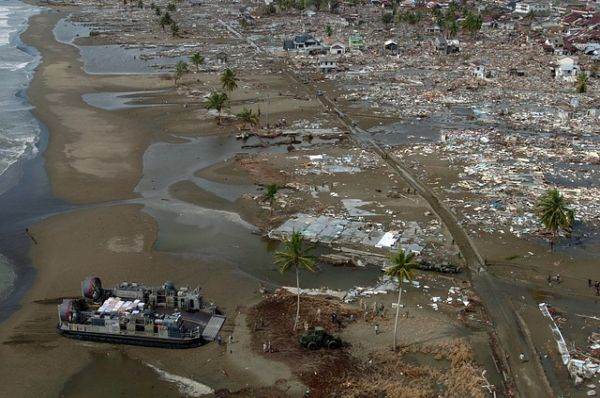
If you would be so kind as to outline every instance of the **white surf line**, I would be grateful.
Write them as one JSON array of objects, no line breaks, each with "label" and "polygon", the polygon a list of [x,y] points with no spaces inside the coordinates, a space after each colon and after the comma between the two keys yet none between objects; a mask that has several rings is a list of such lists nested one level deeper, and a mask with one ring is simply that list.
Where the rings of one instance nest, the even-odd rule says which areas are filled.
[{"label": "white surf line", "polygon": [[178,388],[181,393],[187,396],[194,397],[199,397],[210,394],[214,394],[214,390],[208,386],[191,379],[169,373],[149,363],[144,363],[156,372],[162,380],[172,383],[176,384]]}]

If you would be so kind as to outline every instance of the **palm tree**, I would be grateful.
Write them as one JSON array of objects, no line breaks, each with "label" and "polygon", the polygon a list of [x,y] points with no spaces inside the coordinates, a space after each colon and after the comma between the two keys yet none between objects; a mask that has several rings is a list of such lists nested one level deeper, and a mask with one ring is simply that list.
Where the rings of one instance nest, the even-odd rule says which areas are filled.
[{"label": "palm tree", "polygon": [[412,280],[413,274],[412,270],[416,267],[415,254],[413,253],[406,254],[402,249],[390,257],[391,265],[385,270],[385,274],[390,277],[398,279],[399,289],[394,328],[393,345],[394,351],[397,346],[397,330],[399,313],[401,300],[403,280],[406,279],[410,281]]},{"label": "palm tree", "polygon": [[220,79],[223,89],[224,89],[228,91],[232,91],[236,89],[237,87],[237,80],[236,73],[232,70],[228,68],[226,68],[221,75]]},{"label": "palm tree", "polygon": [[188,65],[187,63],[183,61],[179,61],[176,65],[174,75],[174,79],[176,85],[178,81],[185,73],[189,71]]},{"label": "palm tree", "polygon": [[273,205],[276,198],[276,195],[279,189],[278,185],[276,184],[268,184],[265,193],[265,198],[269,201],[270,207],[270,212],[274,211],[273,210]]},{"label": "palm tree", "polygon": [[168,3],[167,8],[167,10],[172,12],[176,11],[176,7],[175,4],[171,3]]},{"label": "palm tree", "polygon": [[252,127],[256,127],[259,124],[260,118],[258,113],[254,113],[251,109],[244,107],[240,112],[236,114],[237,118],[241,120],[244,124],[244,129],[246,124],[250,124]]},{"label": "palm tree", "polygon": [[275,252],[275,262],[278,264],[280,272],[285,273],[294,267],[296,274],[297,302],[296,314],[293,329],[295,331],[299,322],[300,312],[300,296],[299,271],[301,268],[315,273],[315,266],[314,257],[310,253],[313,248],[311,247],[305,247],[302,235],[298,232],[293,232],[290,238],[284,240],[283,244],[284,250]]},{"label": "palm tree", "polygon": [[174,37],[178,36],[180,29],[177,23],[173,21],[171,24],[171,32],[173,37]]},{"label": "palm tree", "polygon": [[466,16],[462,23],[462,29],[472,34],[476,33],[477,32],[481,29],[482,24],[482,20],[480,16],[469,12]]},{"label": "palm tree", "polygon": [[218,115],[217,120],[219,124],[221,121],[221,110],[225,107],[228,100],[227,94],[218,92],[212,92],[205,102],[203,106],[207,109],[214,109],[218,111]]},{"label": "palm tree", "polygon": [[579,93],[584,93],[587,91],[588,77],[586,73],[582,72],[578,74],[576,85],[577,91]]},{"label": "palm tree", "polygon": [[331,26],[331,25],[327,24],[325,28],[325,32],[328,37],[331,37],[333,32],[333,30]]},{"label": "palm tree", "polygon": [[200,54],[196,52],[190,57],[190,61],[195,65],[197,72],[199,72],[199,66],[204,63],[204,57],[200,55]]},{"label": "palm tree", "polygon": [[540,197],[536,206],[536,210],[541,222],[547,230],[551,233],[550,246],[552,250],[559,230],[565,231],[568,235],[571,233],[574,220],[574,210],[569,207],[568,203],[560,192],[556,189],[550,189]]},{"label": "palm tree", "polygon": [[164,32],[165,29],[165,26],[169,25],[173,22],[169,13],[168,12],[164,12],[166,13],[160,18],[159,23],[159,24]]},{"label": "palm tree", "polygon": [[[161,11],[160,7],[157,6],[154,8],[156,16],[161,16]],[[161,26],[162,28],[162,25]],[[164,27],[163,28],[164,30]]]}]

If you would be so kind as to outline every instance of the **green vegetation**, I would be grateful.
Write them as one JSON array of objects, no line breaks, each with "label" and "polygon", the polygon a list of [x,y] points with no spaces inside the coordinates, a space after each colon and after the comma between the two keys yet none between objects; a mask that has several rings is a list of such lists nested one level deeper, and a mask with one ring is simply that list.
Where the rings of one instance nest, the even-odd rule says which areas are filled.
[{"label": "green vegetation", "polygon": [[332,29],[331,25],[327,24],[325,28],[325,32],[328,37],[331,37],[333,33],[333,29]]},{"label": "green vegetation", "polygon": [[560,230],[564,231],[567,235],[571,234],[575,215],[574,210],[569,207],[568,203],[561,193],[556,189],[550,189],[540,197],[536,206],[536,211],[541,223],[551,235],[550,244],[552,250],[558,234]]},{"label": "green vegetation", "polygon": [[304,269],[313,272],[315,271],[315,264],[314,257],[310,254],[313,248],[314,247],[305,247],[302,235],[298,232],[294,232],[289,239],[285,239],[283,243],[283,250],[275,252],[275,261],[278,266],[281,273],[284,273],[293,268],[296,274],[297,302],[296,314],[293,329],[295,331],[298,325],[300,316],[300,295],[299,272],[300,269]]},{"label": "green vegetation", "polygon": [[174,75],[174,80],[176,85],[178,81],[179,81],[184,74],[188,73],[189,69],[187,63],[183,61],[179,61],[176,65]]},{"label": "green vegetation", "polygon": [[223,89],[230,92],[236,89],[237,87],[237,82],[238,80],[235,72],[229,68],[226,68],[221,75],[220,79]]},{"label": "green vegetation", "polygon": [[277,192],[278,192],[279,188],[277,184],[268,184],[265,193],[265,198],[269,201],[271,208],[275,200]]},{"label": "green vegetation", "polygon": [[405,254],[404,250],[400,250],[395,254],[390,257],[390,261],[391,265],[385,270],[385,274],[390,277],[398,278],[399,288],[396,311],[393,338],[393,349],[397,349],[397,330],[403,283],[404,279],[411,281],[413,276],[413,270],[416,266],[415,257],[414,253]]},{"label": "green vegetation", "polygon": [[170,2],[167,6],[167,10],[171,12],[175,12],[176,11],[176,7],[175,4],[171,3]]},{"label": "green vegetation", "polygon": [[212,92],[205,102],[203,106],[207,109],[214,109],[218,111],[217,121],[220,125],[221,119],[221,113],[222,109],[226,106],[228,101],[228,97],[226,93],[216,92]]},{"label": "green vegetation", "polygon": [[180,29],[177,23],[173,21],[170,26],[171,28],[171,33],[173,37],[179,36]]},{"label": "green vegetation", "polygon": [[382,22],[387,26],[391,23],[393,22],[394,17],[392,13],[383,13],[382,16]]},{"label": "green vegetation", "polygon": [[160,18],[159,23],[159,24],[164,32],[166,26],[170,25],[173,21],[169,13],[170,12],[165,12],[165,14]]},{"label": "green vegetation", "polygon": [[467,12],[464,20],[463,21],[461,26],[463,30],[471,34],[478,32],[481,28],[482,24],[482,19],[480,15],[477,15],[471,12]]},{"label": "green vegetation", "polygon": [[260,117],[259,113],[255,113],[251,109],[244,107],[240,112],[236,114],[237,118],[244,123],[244,129],[246,124],[250,124],[253,128],[258,126],[260,121]]},{"label": "green vegetation", "polygon": [[423,18],[423,14],[419,11],[414,12],[412,11],[407,11],[404,13],[400,13],[398,14],[398,18],[399,22],[404,22],[413,25],[418,24]]},{"label": "green vegetation", "polygon": [[199,72],[199,68],[204,62],[205,61],[203,56],[196,52],[190,58],[191,63],[196,67],[196,71]]},{"label": "green vegetation", "polygon": [[578,75],[576,83],[576,88],[578,93],[584,93],[587,91],[588,79],[589,81],[588,75],[584,72],[580,72]]}]

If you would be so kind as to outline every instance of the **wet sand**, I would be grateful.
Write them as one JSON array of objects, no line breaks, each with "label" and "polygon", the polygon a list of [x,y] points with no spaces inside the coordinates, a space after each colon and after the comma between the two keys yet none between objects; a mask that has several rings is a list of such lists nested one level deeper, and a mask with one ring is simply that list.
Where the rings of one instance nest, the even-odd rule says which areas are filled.
[{"label": "wet sand", "polygon": [[[54,330],[56,323],[56,305],[62,297],[78,296],[81,278],[91,274],[101,274],[107,287],[122,280],[141,280],[151,284],[171,280],[178,284],[201,285],[206,298],[217,302],[230,316],[225,330],[232,332],[236,303],[258,301],[257,281],[224,264],[207,263],[197,259],[157,252],[153,249],[158,233],[157,223],[137,205],[117,203],[121,200],[136,197],[134,189],[142,174],[142,156],[150,143],[169,132],[160,128],[174,125],[183,107],[171,112],[161,112],[160,121],[147,117],[155,112],[151,107],[122,112],[109,112],[86,104],[81,97],[84,93],[166,89],[173,83],[156,76],[102,76],[83,73],[76,48],[56,42],[49,32],[57,21],[66,14],[51,12],[34,17],[22,39],[42,52],[43,60],[29,89],[30,102],[36,107],[36,116],[48,127],[50,136],[48,148],[44,157],[54,195],[71,203],[87,205],[75,211],[51,216],[30,229],[38,244],[31,247],[31,255],[37,271],[32,287],[25,295],[18,310],[0,326],[0,353],[3,363],[0,373],[2,396],[79,396],[81,390],[73,389],[80,374],[95,363],[99,383],[91,391],[92,396],[104,396],[101,380],[109,380],[112,359],[102,353],[119,352],[139,367],[148,362],[171,373],[190,378],[215,388],[240,389],[251,383],[260,386],[262,381],[251,372],[225,356],[225,349],[214,344],[194,350],[174,351],[83,343],[60,337]],[[142,393],[161,381],[156,377],[138,379],[139,389],[126,381],[113,387],[116,391]],[[262,363],[264,373],[277,372],[281,364]],[[87,206],[110,201],[110,206]],[[156,391],[173,391],[165,386]]]}]

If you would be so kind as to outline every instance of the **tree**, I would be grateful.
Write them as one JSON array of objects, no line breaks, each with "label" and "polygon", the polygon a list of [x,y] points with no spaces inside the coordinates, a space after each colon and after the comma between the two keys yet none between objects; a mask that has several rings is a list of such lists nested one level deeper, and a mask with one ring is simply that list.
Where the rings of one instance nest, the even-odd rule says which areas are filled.
[{"label": "tree", "polygon": [[167,6],[167,10],[171,12],[175,12],[176,11],[176,7],[175,4],[171,3],[170,2]]},{"label": "tree", "polygon": [[221,113],[222,109],[226,106],[228,99],[227,94],[219,92],[212,92],[204,103],[204,107],[207,109],[213,109],[217,110],[218,114],[217,120],[219,124],[221,120]]},{"label": "tree", "polygon": [[237,82],[238,80],[236,74],[232,69],[226,68],[221,75],[220,79],[223,89],[231,92],[237,88]]},{"label": "tree", "polygon": [[169,13],[168,12],[164,12],[166,13],[160,18],[159,23],[163,31],[165,30],[165,26],[169,25],[173,22],[171,17]]},{"label": "tree", "polygon": [[157,16],[161,16],[161,11],[160,7],[156,6],[154,9],[155,11],[155,15]]},{"label": "tree", "polygon": [[390,261],[391,265],[385,270],[385,274],[392,278],[397,278],[398,280],[399,288],[395,320],[393,336],[393,348],[396,349],[397,345],[397,330],[399,313],[401,301],[402,287],[404,279],[411,281],[413,276],[413,270],[416,266],[415,257],[414,253],[405,254],[404,250],[400,250],[395,254],[390,257]]},{"label": "tree", "polygon": [[482,23],[482,18],[478,15],[476,15],[470,12],[468,12],[465,18],[462,23],[462,29],[472,34],[473,34],[477,32],[481,29]]},{"label": "tree", "polygon": [[279,189],[278,185],[276,184],[268,184],[265,193],[265,197],[269,202],[272,212],[273,205],[276,198],[276,195]]},{"label": "tree", "polygon": [[190,61],[195,65],[197,72],[199,72],[199,66],[204,63],[204,57],[200,55],[200,54],[196,52],[190,57]]},{"label": "tree", "polygon": [[331,37],[333,33],[333,29],[332,29],[331,25],[327,24],[325,28],[325,32],[328,37]]},{"label": "tree", "polygon": [[138,0],[137,4],[138,8],[143,9],[144,7],[143,0]]},{"label": "tree", "polygon": [[300,296],[299,273],[300,269],[304,269],[315,273],[315,264],[314,257],[310,254],[313,248],[311,247],[305,247],[302,235],[298,232],[293,232],[290,238],[283,241],[283,250],[275,252],[275,261],[278,266],[281,273],[285,273],[294,267],[296,275],[297,303],[296,314],[293,329],[295,331],[298,325],[300,316]]},{"label": "tree", "polygon": [[536,211],[541,222],[547,231],[551,233],[550,246],[552,250],[559,230],[564,230],[569,236],[571,233],[574,220],[574,210],[569,207],[568,203],[561,193],[556,188],[550,189],[540,197],[536,206]]},{"label": "tree", "polygon": [[448,21],[446,25],[448,30],[448,36],[451,37],[455,37],[458,32],[459,28],[457,21],[454,19],[455,20]]},{"label": "tree", "polygon": [[249,124],[253,127],[254,127],[258,126],[260,119],[259,115],[258,113],[254,113],[251,109],[244,107],[240,112],[236,114],[236,117],[241,120],[244,124],[244,125]]},{"label": "tree", "polygon": [[188,65],[187,63],[183,61],[179,61],[176,65],[174,75],[175,84],[177,84],[177,82],[183,75],[189,71]]},{"label": "tree", "polygon": [[393,22],[393,14],[391,13],[384,13],[382,16],[382,22],[387,26],[391,23]]},{"label": "tree", "polygon": [[180,28],[179,28],[178,24],[173,21],[170,26],[171,26],[171,32],[173,37],[175,37],[179,35]]},{"label": "tree", "polygon": [[587,91],[588,79],[588,75],[584,72],[580,72],[578,75],[576,83],[576,88],[578,93],[584,93]]}]

